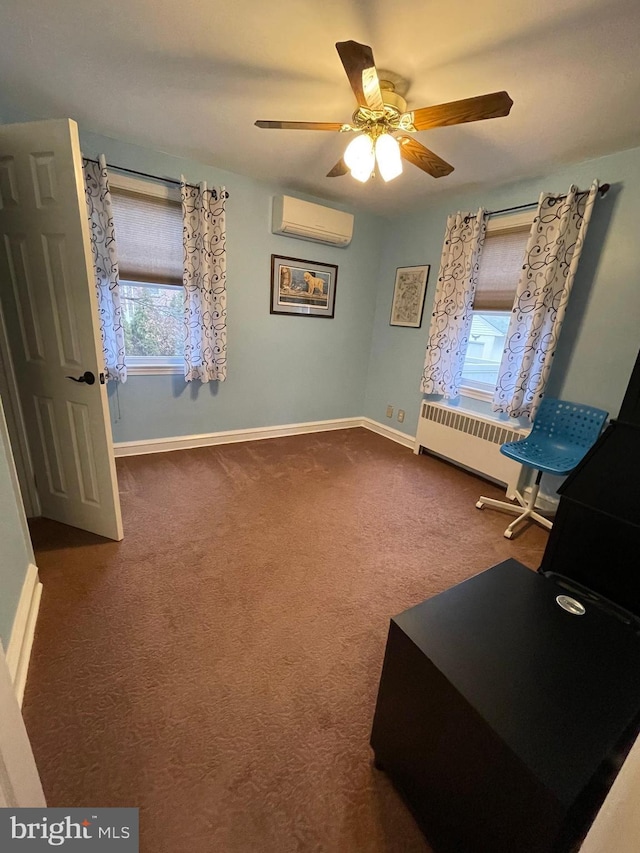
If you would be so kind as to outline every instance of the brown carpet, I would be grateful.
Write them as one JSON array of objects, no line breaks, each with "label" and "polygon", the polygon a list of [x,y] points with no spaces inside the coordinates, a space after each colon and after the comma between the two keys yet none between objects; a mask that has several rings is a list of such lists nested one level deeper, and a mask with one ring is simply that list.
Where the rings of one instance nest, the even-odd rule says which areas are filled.
[{"label": "brown carpet", "polygon": [[118,460],[125,529],[125,540],[118,544],[44,520],[34,523],[33,536],[44,590],[24,707],[25,718],[50,806],[140,806],[142,853],[243,853],[428,851],[424,838],[385,776],[372,768],[368,742],[389,617],[512,555],[537,568],[547,535],[534,526],[511,543],[502,537],[508,516],[474,507],[480,492],[498,497],[501,490],[433,458],[420,456],[364,430],[358,429]]}]

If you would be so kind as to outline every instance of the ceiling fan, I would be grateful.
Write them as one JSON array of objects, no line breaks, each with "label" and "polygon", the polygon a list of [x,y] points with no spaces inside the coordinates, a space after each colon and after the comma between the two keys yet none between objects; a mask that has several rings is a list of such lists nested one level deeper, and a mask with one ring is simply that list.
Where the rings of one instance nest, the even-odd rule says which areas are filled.
[{"label": "ceiling fan", "polygon": [[254,124],[260,128],[354,132],[359,134],[348,145],[344,155],[328,173],[326,177],[337,177],[349,173],[363,183],[372,176],[376,161],[381,175],[386,182],[402,173],[402,158],[436,178],[450,174],[455,168],[408,134],[423,130],[505,116],[509,114],[513,101],[506,92],[502,91],[406,112],[406,100],[396,89],[393,72],[377,72],[371,47],[352,41],[336,43],[337,50],[357,101],[358,106],[352,117],[351,123],[270,121],[257,120]]}]

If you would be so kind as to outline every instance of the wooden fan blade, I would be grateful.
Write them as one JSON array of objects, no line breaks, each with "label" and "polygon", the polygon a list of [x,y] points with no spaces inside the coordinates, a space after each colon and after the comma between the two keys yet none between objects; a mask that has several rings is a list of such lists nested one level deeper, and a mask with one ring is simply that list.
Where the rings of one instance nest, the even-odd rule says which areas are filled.
[{"label": "wooden fan blade", "polygon": [[309,130],[336,131],[340,131],[344,125],[340,123],[316,122],[300,122],[278,121],[266,121],[260,120],[255,122],[256,127],[271,129],[286,129]]},{"label": "wooden fan blade", "polygon": [[359,106],[375,111],[384,112],[384,107],[377,72],[371,48],[353,41],[336,42],[336,48]]},{"label": "wooden fan blade", "polygon": [[513,102],[507,92],[502,91],[485,95],[419,109],[407,113],[416,129],[421,130],[441,126],[446,126],[506,116],[510,112]]},{"label": "wooden fan blade", "polygon": [[407,136],[397,137],[400,148],[400,152],[402,157],[435,178],[438,178],[450,174],[455,168],[428,149],[416,140]]},{"label": "wooden fan blade", "polygon": [[345,160],[341,158],[327,174],[326,177],[333,177],[342,176],[346,174],[350,171],[349,168],[344,161]]}]

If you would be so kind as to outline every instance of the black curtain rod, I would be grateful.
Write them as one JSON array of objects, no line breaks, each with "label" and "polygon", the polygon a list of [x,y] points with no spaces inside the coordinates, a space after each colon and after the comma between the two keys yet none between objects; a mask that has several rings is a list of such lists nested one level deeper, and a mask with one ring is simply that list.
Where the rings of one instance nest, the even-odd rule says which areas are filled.
[{"label": "black curtain rod", "polygon": [[[118,171],[154,180],[179,186],[182,185],[180,181],[173,179],[159,176],[123,167],[116,166],[111,164],[107,164],[108,167]],[[83,159],[94,163],[99,164],[99,161],[93,158],[83,157]],[[199,188],[198,185],[185,182],[185,185],[192,188]],[[225,190],[225,198],[229,199],[229,193]],[[210,190],[216,194],[217,199],[217,194],[216,190]]]},{"label": "black curtain rod", "polygon": [[[537,206],[538,205],[538,201],[528,203],[503,209],[492,211],[488,211],[488,216],[513,212]],[[603,197],[606,195],[610,188],[610,184],[604,183],[599,187],[597,192]],[[583,191],[580,191],[576,194],[581,195],[587,194],[591,190],[587,190]],[[566,198],[568,194],[561,194],[555,198]]]}]

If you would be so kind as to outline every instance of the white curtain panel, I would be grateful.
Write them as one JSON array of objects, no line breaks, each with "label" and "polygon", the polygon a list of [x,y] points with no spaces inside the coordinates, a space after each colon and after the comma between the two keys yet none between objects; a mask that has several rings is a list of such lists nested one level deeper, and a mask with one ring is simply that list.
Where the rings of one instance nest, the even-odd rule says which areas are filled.
[{"label": "white curtain panel", "polygon": [[225,208],[226,188],[208,189],[205,183],[197,187],[187,185],[182,177],[181,190],[183,225],[185,312],[185,381],[199,380],[204,382],[225,380],[227,371],[226,242]]},{"label": "white curtain panel", "polygon": [[598,188],[596,180],[589,191],[580,193],[572,184],[566,197],[542,193],[532,227],[517,290],[493,402],[493,409],[515,417],[528,416],[533,420],[547,383]]},{"label": "white curtain panel", "polygon": [[83,166],[85,193],[90,229],[90,233],[105,366],[105,375],[107,380],[126,381],[125,348],[124,333],[121,320],[121,311],[119,293],[119,275],[116,238],[114,229],[112,207],[105,156],[101,154],[97,163],[84,159]]},{"label": "white curtain panel", "polygon": [[459,212],[448,217],[439,273],[437,282],[421,385],[422,393],[443,395],[447,398],[456,398],[459,393],[472,316],[472,307],[477,283],[480,257],[486,233],[487,213],[481,208],[476,214]]}]

